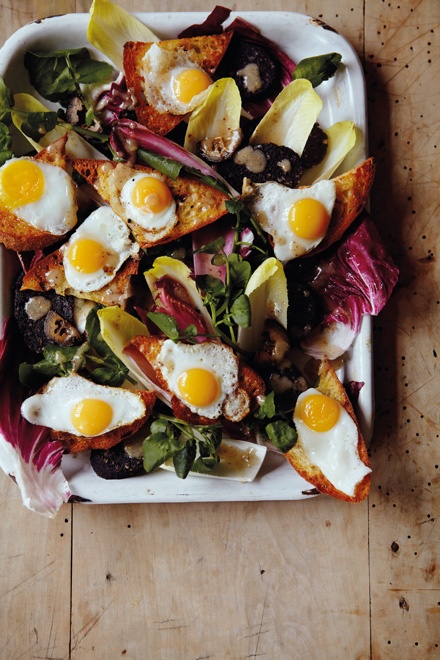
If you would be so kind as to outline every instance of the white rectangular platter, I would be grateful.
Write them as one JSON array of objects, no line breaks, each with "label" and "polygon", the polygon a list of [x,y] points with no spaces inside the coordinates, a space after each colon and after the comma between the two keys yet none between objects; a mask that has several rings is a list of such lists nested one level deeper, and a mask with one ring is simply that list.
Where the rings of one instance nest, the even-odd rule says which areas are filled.
[{"label": "white rectangular platter", "polygon": [[[307,498],[317,493],[293,469],[282,456],[269,452],[256,479],[250,483],[190,476],[183,480],[178,478],[172,473],[159,470],[152,474],[128,479],[107,481],[98,477],[90,466],[87,453],[76,456],[64,456],[63,471],[75,499],[96,503],[186,502],[276,500],[295,500]],[[334,77],[319,86],[318,92],[324,102],[319,122],[324,129],[336,121],[353,120],[361,136],[357,146],[347,157],[340,169],[349,170],[367,157],[367,125],[365,83],[361,64],[353,47],[341,36],[321,22],[308,16],[290,12],[253,12],[232,12],[225,26],[238,15],[260,29],[264,35],[275,42],[296,62],[306,57],[332,52],[341,53],[343,65]],[[89,46],[86,36],[89,15],[81,13],[47,18],[31,23],[17,31],[4,45],[0,52],[0,74],[13,93],[26,92],[36,95],[28,80],[23,64],[23,56],[27,50],[54,50],[87,46],[97,59],[103,59],[102,55]],[[359,395],[356,412],[366,440],[370,438],[373,424],[374,410],[372,367],[372,326],[370,317],[365,316],[361,330],[350,350],[345,356],[338,373],[343,381],[360,381],[364,383]],[[207,12],[176,12],[172,13],[137,13],[137,17],[143,22],[161,39],[172,38],[189,25],[204,22]],[[14,260],[3,248],[0,252],[0,272],[2,291],[0,314],[1,325],[10,312],[10,287],[15,271]],[[18,153],[22,147],[18,137],[13,149]]]}]

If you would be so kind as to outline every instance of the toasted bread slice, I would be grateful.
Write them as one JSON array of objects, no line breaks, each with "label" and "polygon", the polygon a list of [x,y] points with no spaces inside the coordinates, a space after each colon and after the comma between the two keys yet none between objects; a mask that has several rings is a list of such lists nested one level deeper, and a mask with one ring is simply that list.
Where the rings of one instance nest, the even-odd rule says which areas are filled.
[{"label": "toasted bread slice", "polygon": [[[335,186],[336,199],[326,234],[320,243],[313,249],[299,257],[304,258],[321,252],[340,239],[345,232],[364,209],[367,203],[374,180],[375,170],[375,163],[373,158],[369,158],[356,167],[333,179]],[[245,179],[242,196],[245,202],[249,202],[252,208],[252,202],[258,199],[259,193],[259,187],[266,184],[255,184]],[[305,190],[311,186],[300,186],[297,190]],[[269,240],[273,243],[272,239],[269,235]]]},{"label": "toasted bread slice", "polygon": [[[360,502],[368,496],[370,488],[371,474],[366,474],[356,485],[354,495],[351,496],[337,489],[324,475],[319,467],[312,463],[299,436],[296,443],[285,455],[288,461],[303,478],[316,487],[318,491],[336,498],[350,502]],[[343,386],[333,368],[328,360],[323,360],[319,369],[319,379],[316,389],[320,392],[338,401],[354,421],[358,434],[357,453],[361,462],[368,468],[370,464],[367,449],[351,403]]]},{"label": "toasted bread slice", "polygon": [[124,45],[123,64],[127,85],[136,102],[135,110],[138,121],[149,128],[154,132],[164,136],[182,121],[183,116],[167,112],[159,112],[151,105],[147,103],[144,92],[144,86],[145,82],[143,60],[144,56],[154,43],[161,48],[170,52],[181,53],[203,69],[207,73],[212,76],[224,55],[232,37],[232,31],[225,31],[224,33],[216,35],[191,37],[147,43],[139,42],[128,42]]},{"label": "toasted bread slice", "polygon": [[[179,177],[175,180],[159,173],[148,166],[136,165],[132,167],[124,163],[116,163],[109,161],[80,159],[72,161],[72,166],[79,173],[96,189],[104,201],[108,203],[116,214],[126,222],[140,246],[145,249],[160,244],[172,241],[211,223],[227,213],[225,203],[228,198],[227,194],[220,191],[194,177]],[[120,199],[121,189],[128,180],[139,172],[154,173],[166,183],[176,203],[177,223],[169,227],[169,234],[158,233],[156,237],[152,231],[148,231],[134,220],[128,217]]]},{"label": "toasted bread slice", "polygon": [[77,436],[68,432],[51,430],[50,432],[51,440],[56,440],[62,443],[66,453],[77,453],[93,449],[108,449],[131,436],[139,430],[147,421],[150,416],[156,401],[156,396],[154,392],[143,390],[135,392],[143,401],[145,405],[145,411],[144,415],[131,424],[124,425],[112,430],[97,436]]},{"label": "toasted bread slice", "polygon": [[[217,418],[209,418],[198,414],[191,411],[186,404],[170,391],[169,385],[162,374],[158,364],[158,356],[165,340],[157,336],[137,336],[129,343],[137,349],[153,368],[159,386],[164,390],[170,393],[173,412],[175,416],[191,424],[213,424],[218,422],[222,416],[234,422],[240,421],[251,411],[256,409],[258,397],[264,394],[265,388],[264,381],[252,368],[238,360],[235,356],[238,372],[238,386],[233,396],[233,407],[227,398],[224,402],[221,415]],[[217,340],[207,340],[212,344],[218,345]]]},{"label": "toasted bread slice", "polygon": [[[14,213],[14,212],[0,206],[0,243],[4,244],[7,249],[18,251],[27,251],[41,249],[50,246],[62,239],[63,236],[53,234],[34,227]],[[66,134],[41,151],[33,157],[34,160],[56,166],[66,170],[67,166],[65,154],[65,146],[67,139],[67,134]],[[73,211],[75,214],[77,210],[76,195],[76,185],[73,183],[75,194],[73,201]]]},{"label": "toasted bread slice", "polygon": [[373,185],[375,174],[375,163],[374,158],[370,157],[358,166],[333,179],[336,186],[336,200],[327,232],[321,243],[304,257],[321,252],[341,238],[345,232],[365,208]]},{"label": "toasted bread slice", "polygon": [[46,291],[54,290],[58,295],[70,295],[99,303],[105,306],[117,305],[124,308],[132,293],[131,277],[138,273],[139,260],[131,257],[122,265],[111,282],[98,290],[89,292],[82,292],[71,287],[67,281],[64,270],[62,249],[60,248],[40,260],[26,272],[23,278],[21,290]]}]

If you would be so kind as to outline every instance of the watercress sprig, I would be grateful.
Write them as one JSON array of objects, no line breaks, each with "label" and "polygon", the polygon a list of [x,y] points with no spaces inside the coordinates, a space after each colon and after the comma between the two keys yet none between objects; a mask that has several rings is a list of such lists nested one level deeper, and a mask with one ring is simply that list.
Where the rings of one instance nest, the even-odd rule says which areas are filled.
[{"label": "watercress sprig", "polygon": [[184,479],[190,471],[208,472],[214,468],[220,460],[217,451],[221,443],[222,437],[221,424],[205,425],[194,425],[172,416],[156,412],[156,418],[151,425],[149,434],[143,443],[144,468],[146,472],[151,472],[171,458],[173,459],[173,463],[177,476]]},{"label": "watercress sprig", "polygon": [[256,430],[264,437],[271,441],[276,448],[283,453],[288,452],[295,444],[297,440],[297,432],[291,417],[289,418],[287,414],[277,409],[274,391],[267,393],[264,401],[255,412],[253,416],[254,431]]}]

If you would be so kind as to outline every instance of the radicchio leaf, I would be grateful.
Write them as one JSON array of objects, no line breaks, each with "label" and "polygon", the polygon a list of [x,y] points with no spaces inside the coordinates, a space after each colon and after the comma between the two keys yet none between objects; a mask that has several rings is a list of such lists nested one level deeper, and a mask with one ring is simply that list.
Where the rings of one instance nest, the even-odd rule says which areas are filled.
[{"label": "radicchio leaf", "polygon": [[322,298],[327,312],[323,320],[307,337],[301,345],[306,353],[320,359],[327,357],[334,359],[347,350],[360,329],[362,319],[365,314],[376,316],[384,307],[398,281],[398,270],[388,253],[372,221],[366,213],[340,245],[334,255],[320,262],[316,275],[310,285]]},{"label": "radicchio leaf", "polygon": [[196,341],[200,343],[206,340],[207,329],[201,315],[194,309],[192,305],[184,300],[179,293],[184,289],[181,285],[170,277],[165,276],[155,281],[155,294],[156,306],[150,311],[159,311],[167,314],[173,318],[176,322],[182,336],[185,329],[190,325],[195,325],[197,332]]},{"label": "radicchio leaf", "polygon": [[0,395],[2,403],[0,418],[0,465],[4,472],[14,478],[20,489],[24,505],[31,510],[47,517],[54,517],[62,503],[67,502],[70,496],[69,486],[61,470],[61,460],[63,453],[63,447],[61,443],[49,440],[49,433],[47,428],[30,424],[20,414],[21,405],[25,397],[24,390],[18,382],[18,371],[16,343],[16,333],[11,319],[7,319],[4,324],[2,337],[0,341]]},{"label": "radicchio leaf", "polygon": [[95,102],[95,111],[104,125],[110,127],[120,118],[123,112],[131,109],[133,101],[131,96],[127,89],[125,78],[121,75],[118,79],[110,84],[98,97]]},{"label": "radicchio leaf", "polygon": [[[270,98],[264,98],[256,102],[247,102],[244,106],[247,112],[254,118],[262,117],[268,110],[273,100],[280,90],[291,82],[296,64],[277,44],[263,35],[257,28],[240,17],[236,17],[226,29],[234,31],[234,39],[238,38],[262,46],[278,64],[280,68],[280,74],[278,82],[278,87],[272,94]],[[216,6],[203,23],[190,26],[180,33],[178,37],[190,37],[203,35],[220,34],[223,30],[222,24],[229,18],[231,10],[221,6]]]},{"label": "radicchio leaf", "polygon": [[[211,178],[230,189],[230,187],[218,173],[201,159],[171,140],[157,134],[134,120],[122,119],[114,124],[110,133],[110,145],[115,154],[120,158],[127,161],[134,160],[139,148],[151,151],[163,157],[174,159],[190,170],[196,170],[203,175]],[[231,189],[231,194],[239,194]]]},{"label": "radicchio leaf", "polygon": [[203,22],[200,24],[195,24],[188,27],[178,34],[178,38],[182,38],[217,34],[221,34],[223,30],[222,24],[230,17],[231,10],[222,6],[216,6]]}]

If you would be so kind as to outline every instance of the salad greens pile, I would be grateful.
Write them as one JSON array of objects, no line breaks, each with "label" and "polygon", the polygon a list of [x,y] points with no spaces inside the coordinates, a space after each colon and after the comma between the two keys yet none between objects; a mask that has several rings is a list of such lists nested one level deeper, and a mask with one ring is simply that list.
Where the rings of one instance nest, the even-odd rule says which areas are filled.
[{"label": "salad greens pile", "polygon": [[[133,314],[97,305],[88,315],[82,344],[66,347],[47,344],[40,359],[26,357],[12,367],[13,320],[7,319],[0,344],[0,393],[9,401],[0,418],[0,462],[4,470],[15,477],[28,507],[51,516],[70,495],[60,467],[63,448],[59,442],[48,442],[48,431],[28,424],[19,415],[20,404],[30,390],[39,388],[52,377],[80,373],[98,383],[117,387],[148,382],[148,377],[137,372],[123,350],[134,335],[154,333],[176,341],[196,344],[214,336],[232,348],[241,359],[248,360],[256,353],[265,321],[270,318],[288,330],[288,300],[297,283],[319,302],[320,313],[306,335],[300,335],[296,345],[317,359],[324,357],[328,344],[337,344],[341,354],[351,346],[365,314],[378,314],[388,299],[397,280],[397,272],[371,220],[364,216],[333,250],[321,257],[284,268],[274,257],[270,243],[239,194],[219,174],[216,168],[191,150],[181,139],[160,136],[138,123],[122,69],[122,45],[129,40],[157,41],[156,35],[133,16],[107,0],[93,0],[87,35],[90,43],[110,61],[97,60],[82,43],[77,48],[47,52],[31,50],[24,55],[24,65],[36,94],[58,108],[50,109],[34,96],[12,92],[0,78],[0,166],[14,155],[11,124],[27,138],[32,149],[39,151],[65,132],[76,135],[95,150],[96,157],[133,164],[142,162],[173,179],[190,174],[227,193],[227,225],[223,221],[178,241],[146,250],[142,264],[155,303],[148,309],[135,309]],[[258,130],[267,131],[275,113],[289,118],[289,132],[305,142],[322,104],[314,89],[337,73],[341,64],[341,54],[328,53],[294,63],[283,51],[239,17],[232,24],[239,34],[253,43],[263,43],[281,65],[280,89],[286,89],[292,81],[302,81],[282,97],[265,98],[243,110],[254,120],[265,119]],[[171,459],[178,477],[185,479],[190,472],[211,473],[219,463],[218,451],[225,431],[222,424],[190,424],[170,414],[168,393],[158,389],[158,403],[150,420],[143,444],[144,468],[147,474]],[[287,453],[298,439],[292,416],[295,399],[288,406],[270,388],[254,413],[235,429],[241,437],[258,439],[280,453]],[[341,122],[329,129],[329,153],[318,174],[328,179],[353,147],[355,131],[352,122]],[[189,26],[181,35],[190,36],[221,30],[231,11],[217,6],[202,25]],[[194,123],[212,117],[209,104],[216,102],[233,109],[235,101],[225,89],[223,100],[208,100],[202,120],[194,114]],[[296,309],[294,321],[300,326],[301,308]],[[179,295],[179,289],[185,289],[185,300]]]}]

